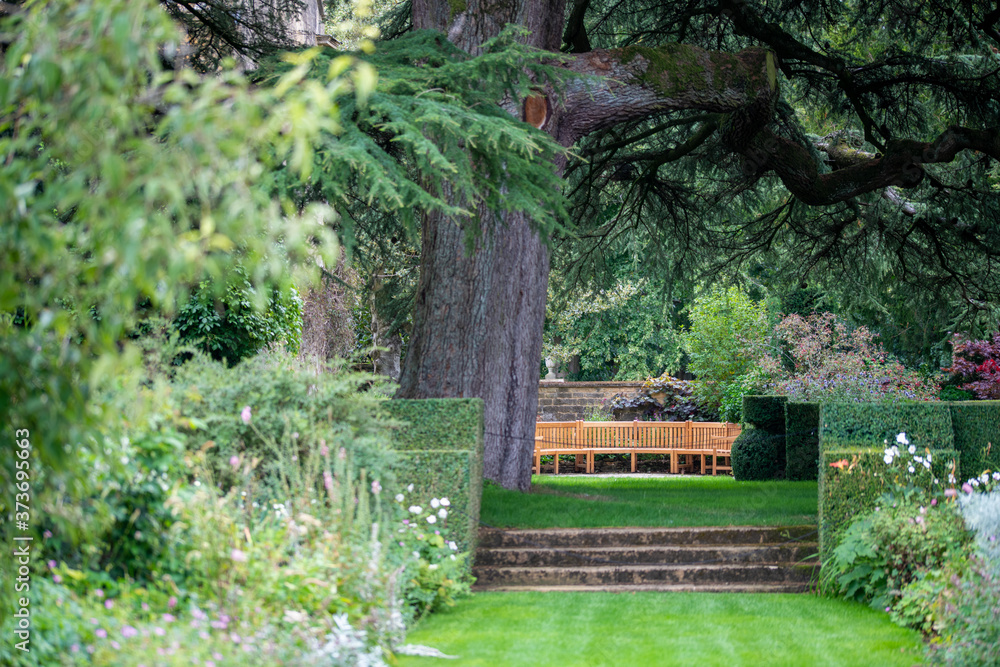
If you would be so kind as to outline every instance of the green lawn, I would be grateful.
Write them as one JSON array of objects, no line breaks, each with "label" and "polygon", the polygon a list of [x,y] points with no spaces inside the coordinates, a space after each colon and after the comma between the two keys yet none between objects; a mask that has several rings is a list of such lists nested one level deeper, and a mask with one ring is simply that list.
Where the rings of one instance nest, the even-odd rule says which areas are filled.
[{"label": "green lawn", "polygon": [[488,526],[528,528],[567,527],[661,526],[790,525],[817,523],[817,482],[738,482],[727,476],[689,477],[685,476],[596,478],[535,475],[530,493],[524,495],[487,483],[482,498],[481,521]]},{"label": "green lawn", "polygon": [[523,665],[534,667],[695,665],[699,667],[747,665],[788,666],[842,665],[849,666],[909,666],[921,662],[921,635],[890,623],[887,615],[855,603],[807,595],[676,593],[479,593],[458,602],[454,608],[428,616],[407,638],[408,643],[434,647],[459,659],[400,657],[400,666],[449,665],[502,667]]}]

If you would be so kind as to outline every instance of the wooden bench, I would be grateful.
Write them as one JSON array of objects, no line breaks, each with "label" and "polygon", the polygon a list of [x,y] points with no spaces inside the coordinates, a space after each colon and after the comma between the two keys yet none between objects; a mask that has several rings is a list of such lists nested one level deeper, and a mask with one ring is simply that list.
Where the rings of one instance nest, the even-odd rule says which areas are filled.
[{"label": "wooden bench", "polygon": [[585,472],[593,473],[595,469],[595,454],[631,454],[631,470],[635,473],[637,454],[667,454],[670,458],[670,471],[675,474],[681,471],[694,472],[696,458],[700,462],[699,471],[705,475],[710,467],[714,476],[720,471],[731,471],[731,466],[719,462],[729,458],[731,444],[740,431],[739,424],[704,422],[578,422],[537,422],[534,455],[534,471],[541,472],[541,455],[554,455],[554,472],[559,473],[559,455],[572,454],[584,459]]}]

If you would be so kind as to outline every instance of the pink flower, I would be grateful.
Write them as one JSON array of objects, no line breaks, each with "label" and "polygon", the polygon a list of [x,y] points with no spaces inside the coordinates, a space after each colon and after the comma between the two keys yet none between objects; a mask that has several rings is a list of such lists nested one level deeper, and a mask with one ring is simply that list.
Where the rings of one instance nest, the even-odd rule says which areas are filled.
[{"label": "pink flower", "polygon": [[937,504],[937,499],[935,498],[931,500],[931,506],[936,506]]},{"label": "pink flower", "polygon": [[240,416],[241,420],[246,424],[249,424],[251,421],[251,408],[247,404],[242,410]]},{"label": "pink flower", "polygon": [[176,606],[178,602],[176,597],[175,596],[171,596],[168,600],[168,608],[172,608]]},{"label": "pink flower", "polygon": [[98,628],[95,633],[97,637],[101,638],[103,639],[107,637],[107,633],[105,629],[101,628]]},{"label": "pink flower", "polygon": [[229,464],[234,468],[238,467],[239,463],[239,459],[237,455],[232,455],[229,461]]},{"label": "pink flower", "polygon": [[155,627],[154,630],[154,634],[158,636],[164,636],[165,634],[165,630],[161,627]]},{"label": "pink flower", "polygon": [[231,552],[231,559],[236,562],[247,562],[248,558],[246,553],[238,549],[233,548]]},{"label": "pink flower", "polygon": [[62,579],[60,575],[56,574],[57,575],[53,575],[53,582],[57,584],[62,582]]},{"label": "pink flower", "polygon": [[322,438],[320,441],[321,445],[320,452],[323,457],[327,457],[329,454],[329,448],[326,443]]},{"label": "pink flower", "polygon": [[967,482],[962,485],[962,491],[965,493],[969,494],[973,493],[973,487]]},{"label": "pink flower", "polygon": [[95,591],[95,595],[100,598],[104,598],[104,591],[101,589],[96,589]]},{"label": "pink flower", "polygon": [[46,540],[47,539],[51,538],[53,535],[51,531],[47,530],[43,531],[43,536]]},{"label": "pink flower", "polygon": [[144,611],[149,611],[150,607],[149,607],[148,603],[144,602],[142,603],[141,604],[141,609]]},{"label": "pink flower", "polygon": [[176,617],[171,614],[167,613],[168,614],[163,614],[162,619],[166,622],[172,622],[176,620]]},{"label": "pink flower", "polygon": [[333,485],[333,479],[331,473],[328,471],[324,471],[323,475],[324,479],[324,486],[328,491],[332,489]]},{"label": "pink flower", "polygon": [[371,489],[373,494],[378,495],[382,489],[382,487],[379,481],[376,480],[371,483]]},{"label": "pink flower", "polygon": [[952,498],[956,497],[958,494],[957,490],[953,488],[948,488],[950,489],[946,489],[944,493],[945,497]]},{"label": "pink flower", "polygon": [[130,638],[135,636],[139,633],[134,627],[127,625],[122,628],[121,633],[124,638]]},{"label": "pink flower", "polygon": [[105,608],[109,610],[113,608],[114,604],[112,600],[108,599],[110,600],[106,600],[104,604]]}]

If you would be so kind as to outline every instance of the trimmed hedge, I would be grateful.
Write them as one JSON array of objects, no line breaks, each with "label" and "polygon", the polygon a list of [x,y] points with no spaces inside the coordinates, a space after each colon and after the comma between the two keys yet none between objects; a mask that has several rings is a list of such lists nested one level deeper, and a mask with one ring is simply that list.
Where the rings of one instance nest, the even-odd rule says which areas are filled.
[{"label": "trimmed hedge", "polygon": [[818,475],[820,403],[805,403],[787,402],[785,406],[785,457],[786,461],[785,476],[787,480],[816,480]]},{"label": "trimmed hedge", "polygon": [[[839,449],[825,449],[820,453],[819,478],[819,526],[820,562],[824,563],[831,555],[843,532],[856,517],[874,508],[885,489],[886,474],[888,467],[884,460],[884,447],[880,446],[861,449],[854,447]],[[953,449],[931,449],[933,465],[929,471],[918,466],[914,479],[915,484],[929,489],[934,479],[946,479],[952,463],[959,463],[959,453]],[[840,461],[848,462],[843,468],[830,465]]]},{"label": "trimmed hedge", "polygon": [[483,474],[483,403],[481,399],[401,399],[384,402],[389,417],[404,423],[398,427],[392,446],[398,453],[396,474],[402,488],[412,483],[415,489],[407,496],[414,498],[416,503],[426,505],[432,497],[447,497],[451,503],[449,523],[458,529],[453,536],[462,551],[475,549],[479,521]]},{"label": "trimmed hedge", "polygon": [[886,441],[893,443],[898,432],[906,432],[909,440],[920,449],[954,449],[951,414],[947,403],[822,403],[820,415],[820,442],[822,450],[882,447]]},{"label": "trimmed hedge", "polygon": [[745,428],[734,441],[731,448],[732,472],[735,479],[741,481],[760,481],[773,479],[784,473],[784,436],[755,428]]},{"label": "trimmed hedge", "polygon": [[784,407],[789,397],[781,395],[745,395],[743,399],[743,422],[749,424],[757,429],[775,434],[785,434],[785,411]]},{"label": "trimmed hedge", "polygon": [[1000,471],[1000,401],[976,401],[974,402],[954,402],[949,404],[954,436],[954,446],[961,454],[959,481],[981,474],[985,470]]}]

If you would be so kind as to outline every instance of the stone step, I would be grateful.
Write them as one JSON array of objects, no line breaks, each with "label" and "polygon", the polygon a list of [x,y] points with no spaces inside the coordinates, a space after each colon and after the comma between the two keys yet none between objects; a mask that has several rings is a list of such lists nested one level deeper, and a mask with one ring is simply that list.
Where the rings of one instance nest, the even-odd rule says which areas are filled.
[{"label": "stone step", "polygon": [[510,566],[533,567],[590,565],[614,566],[620,564],[672,564],[717,563],[770,564],[799,562],[816,555],[818,545],[814,542],[803,542],[794,544],[776,545],[694,546],[672,546],[668,545],[600,547],[548,548],[519,547],[515,548],[479,548],[474,561],[476,566]]},{"label": "stone step", "polygon": [[607,592],[627,594],[632,593],[655,592],[742,593],[804,593],[811,590],[811,583],[735,583],[713,584],[661,584],[655,583],[639,585],[621,585],[611,584],[582,586],[578,585],[543,585],[531,586],[509,585],[492,585],[488,586],[477,584],[472,587],[473,591],[482,593],[495,592]]},{"label": "stone step", "polygon": [[808,586],[818,572],[818,564],[751,565],[735,564],[704,564],[698,565],[682,564],[662,565],[643,564],[637,565],[552,567],[473,567],[477,590],[511,586],[586,587],[617,586],[688,586],[702,590],[704,586],[718,586],[775,584]]},{"label": "stone step", "polygon": [[510,530],[491,528],[480,529],[478,546],[482,549],[528,547],[545,549],[576,547],[596,548],[602,547],[641,546],[762,545],[800,541],[815,542],[817,534],[816,526],[750,527],[623,528],[577,529],[528,529]]}]

